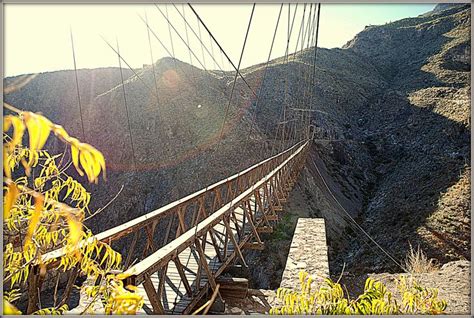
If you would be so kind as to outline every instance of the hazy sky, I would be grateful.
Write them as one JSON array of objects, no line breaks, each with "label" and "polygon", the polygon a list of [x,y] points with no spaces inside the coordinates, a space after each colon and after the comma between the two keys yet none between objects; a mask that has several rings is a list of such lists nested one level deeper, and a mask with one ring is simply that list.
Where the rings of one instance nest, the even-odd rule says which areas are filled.
[{"label": "hazy sky", "polygon": [[[115,46],[116,37],[119,41],[121,54],[132,67],[140,67],[151,62],[146,26],[140,18],[147,15],[150,26],[167,47],[171,49],[168,25],[165,19],[154,5],[45,5],[5,4],[4,9],[5,58],[4,63],[6,76],[73,68],[70,29],[73,29],[77,68],[91,68],[118,65],[117,55],[106,45],[101,35]],[[327,48],[340,47],[368,25],[377,25],[407,17],[416,16],[432,9],[435,4],[322,4],[319,42],[318,46]],[[234,62],[237,64],[251,10],[252,4],[224,5],[195,4],[194,7]],[[280,5],[257,4],[246,49],[242,63],[243,67],[266,61]],[[272,57],[282,56],[285,52],[288,12],[288,6],[285,4]],[[191,30],[187,30],[190,44],[198,58],[209,68],[216,68],[208,54],[202,57],[201,47]],[[186,62],[190,61],[189,52],[172,29],[176,57]],[[183,20],[172,5],[168,5],[169,18],[184,38],[186,38]],[[168,55],[156,39],[151,35],[154,60]],[[192,27],[198,32],[196,17],[186,5],[184,13]],[[294,50],[299,27],[295,22],[290,51]],[[296,17],[296,21],[300,21],[304,4],[299,4]],[[210,49],[209,38],[201,26],[202,37]],[[296,6],[291,5],[291,18]],[[200,66],[193,56],[193,65]],[[221,63],[221,56],[217,55],[216,61]],[[231,69],[226,62],[224,69]],[[176,8],[183,10],[180,3]],[[213,51],[218,52],[215,45]]]}]

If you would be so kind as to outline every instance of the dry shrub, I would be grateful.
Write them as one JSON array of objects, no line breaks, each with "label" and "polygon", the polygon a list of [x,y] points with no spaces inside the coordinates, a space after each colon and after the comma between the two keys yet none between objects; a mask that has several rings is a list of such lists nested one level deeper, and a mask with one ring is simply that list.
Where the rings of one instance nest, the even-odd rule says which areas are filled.
[{"label": "dry shrub", "polygon": [[427,273],[432,272],[437,270],[438,268],[434,259],[428,259],[427,255],[422,250],[419,245],[416,249],[410,244],[410,248],[405,261],[405,267],[407,271],[412,274]]}]

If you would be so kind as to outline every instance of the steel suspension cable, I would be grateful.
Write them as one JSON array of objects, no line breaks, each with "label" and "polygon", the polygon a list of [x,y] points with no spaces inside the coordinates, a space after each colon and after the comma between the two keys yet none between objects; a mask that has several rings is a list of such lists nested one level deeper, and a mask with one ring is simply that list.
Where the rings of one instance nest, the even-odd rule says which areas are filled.
[{"label": "steel suspension cable", "polygon": [[[150,54],[152,70],[153,72],[154,84],[155,82],[156,96],[159,96],[158,89],[156,74],[155,69],[155,64],[153,56],[152,46],[151,43],[150,32],[148,28],[147,29],[147,33],[149,45]],[[148,22],[146,11],[145,12],[145,20]],[[159,102],[157,98],[157,105],[158,103]]]},{"label": "steel suspension cable", "polygon": [[[300,63],[298,68],[300,75],[298,78],[298,87],[301,87],[302,94],[297,94],[296,102],[298,105],[305,103],[306,97],[306,88],[308,84],[308,73],[305,68],[301,68],[303,63]],[[309,8],[308,15],[308,20],[305,28],[305,20],[306,6],[303,12],[303,15],[300,28],[301,28],[301,45],[300,54],[304,49],[306,40],[309,33],[310,26],[311,20],[311,15],[313,11],[313,4],[311,3]],[[305,114],[300,112],[298,114],[300,126],[299,124],[299,130],[302,130]],[[304,78],[303,85],[300,85],[301,81],[301,78]],[[295,119],[295,130],[297,125],[296,120]],[[305,45],[309,48],[308,44]],[[296,51],[295,54],[296,57]]]},{"label": "steel suspension cable", "polygon": [[[313,73],[311,81],[311,88],[312,90],[310,96],[309,107],[310,111],[313,109],[312,106],[312,102],[314,94],[315,77],[316,67],[317,47],[319,31],[320,15],[321,5],[319,2],[318,7],[317,22],[316,26],[315,39],[314,51],[313,64]],[[311,118],[309,118],[308,121],[308,139],[309,137],[311,121]],[[311,116],[311,112],[308,113],[310,113],[309,115]]]},{"label": "steel suspension cable", "polygon": [[[309,74],[309,79],[307,79],[309,83],[306,87],[304,92],[305,102],[305,107],[306,111],[303,112],[303,126],[306,131],[306,138],[309,138],[309,128],[310,124],[311,112],[312,95],[314,92],[313,84],[314,85],[313,79],[315,70],[315,60],[313,59],[311,66],[312,66],[311,70]],[[317,11],[316,3],[315,5],[313,13],[312,23],[309,30],[307,42],[307,48],[309,49],[312,44],[312,40],[314,36],[314,30],[316,29],[315,25],[316,9]]]},{"label": "steel suspension cable", "polygon": [[129,112],[126,95],[124,80],[122,67],[120,55],[120,51],[118,39],[116,39],[117,53],[117,54],[119,65],[121,79],[123,96],[124,100],[124,105],[125,105],[127,121],[129,133],[130,142],[132,151],[133,161],[133,165],[135,171],[136,169],[136,158],[134,144],[132,135],[130,119]]},{"label": "steel suspension cable", "polygon": [[71,40],[72,52],[74,66],[75,80],[77,95],[79,109],[81,125],[83,141],[85,141],[85,132],[83,120],[82,104],[81,102],[79,86],[77,71],[76,58],[75,53],[74,40],[73,35],[72,28],[70,28],[70,36]]},{"label": "steel suspension cable", "polygon": [[[205,46],[202,41],[202,36],[201,29],[199,21],[197,21],[198,31],[198,39],[201,44],[201,48],[204,65],[207,66],[206,64],[206,60],[204,52],[204,48]],[[183,12],[184,10],[184,4],[183,6]],[[183,19],[186,19],[185,18],[183,15]],[[187,21],[185,20],[186,22],[187,24]]]},{"label": "steel suspension cable", "polygon": [[228,61],[232,66],[237,73],[241,78],[246,85],[250,90],[254,96],[254,97],[258,97],[257,96],[255,92],[240,72],[239,68],[237,68],[220,44],[216,39],[205,23],[203,21],[199,15],[190,3],[188,3],[188,5],[199,20],[208,33],[224,55]]},{"label": "steel suspension cable", "polygon": [[[180,68],[179,69],[186,75],[186,73],[180,64],[177,63],[177,60],[174,54],[174,52],[170,52],[170,51],[167,47],[160,39],[157,35],[145,20],[142,16],[139,15],[140,18],[144,23],[147,27],[151,33],[160,44],[162,47],[166,52],[172,59],[176,69]],[[188,82],[192,85],[197,93],[198,89],[194,81],[190,78],[193,78],[190,76],[185,76]]]},{"label": "steel suspension cable", "polygon": [[102,36],[101,37],[104,41],[120,58],[134,74],[143,84],[156,98],[158,98],[153,91],[143,79],[143,78],[136,73],[136,72],[129,64],[119,52],[117,52],[115,48]]},{"label": "steel suspension cable", "polygon": [[[191,26],[187,20],[185,16],[183,16],[176,6],[173,3],[173,5],[178,13],[179,13],[185,22],[196,37],[198,39],[202,46],[201,48],[206,50],[206,52],[210,55],[214,62],[216,64],[220,71],[224,72],[220,65],[219,64],[215,59],[213,55],[215,54],[210,52],[209,51],[201,39],[200,26],[199,20],[198,22],[199,32],[199,36]],[[203,52],[203,61],[204,59],[204,50]],[[212,46],[212,41],[211,44]]]},{"label": "steel suspension cable", "polygon": [[[286,114],[287,110],[288,86],[288,68],[289,70],[288,61],[288,55],[291,36],[293,33],[293,28],[295,20],[296,15],[296,11],[299,9],[297,5],[293,14],[293,18],[290,25],[291,16],[290,3],[288,3],[288,25],[287,42],[285,50],[285,59],[287,70],[287,74],[286,72],[287,79],[285,82],[285,100],[283,103],[282,112],[280,112],[280,120],[283,125],[280,143],[280,152],[284,147],[284,142],[286,126],[287,121]],[[276,134],[277,134],[280,127],[279,125],[277,128]],[[283,114],[283,120],[281,119]],[[276,136],[275,139],[276,141]]]},{"label": "steel suspension cable", "polygon": [[309,39],[309,46],[310,48],[313,44],[314,33],[315,25],[315,21],[317,8],[316,4],[315,4],[311,26],[310,34]]},{"label": "steel suspension cable", "polygon": [[235,74],[230,96],[223,120],[219,139],[222,139],[223,134],[226,120],[227,118],[231,103],[236,84],[238,75],[240,73],[240,69],[241,63],[245,49],[252,21],[255,8],[255,2],[252,7],[252,9],[249,20],[245,37],[241,52],[237,69],[237,71]]},{"label": "steel suspension cable", "polygon": [[[285,107],[284,132],[286,132],[286,112],[288,112],[288,103],[289,81],[288,77],[289,73],[289,53],[290,41],[293,31],[294,24],[298,8],[298,4],[297,2],[295,9],[292,20],[290,29],[289,30],[288,39],[285,53],[286,57],[287,77],[286,85],[285,100]],[[291,125],[288,131],[288,141],[286,147],[290,143],[290,139],[289,138],[291,131]],[[289,8],[288,15],[289,13],[288,19],[290,16],[290,3],[288,7]],[[291,117],[294,117],[294,113],[293,116]],[[283,151],[283,146],[282,149]]]},{"label": "steel suspension cable", "polygon": [[[298,37],[296,42],[295,49],[293,55],[293,59],[291,60],[295,61],[298,52],[302,51],[303,47],[303,42],[304,25],[305,21],[306,11],[307,4],[305,3],[303,8],[303,12],[301,20],[300,29],[298,33]],[[294,139],[298,139],[296,138],[297,126],[298,121],[295,117],[292,123],[293,123],[293,129]],[[301,81],[301,76],[299,76],[299,73],[301,73],[301,63],[299,63],[298,66],[298,74],[297,79],[298,83],[297,87],[299,89]],[[295,108],[295,104],[298,105],[300,99],[299,92],[296,95],[296,99],[293,103],[293,104]],[[301,50],[298,50],[300,40],[301,38]],[[300,117],[301,117],[301,113],[295,113]]]},{"label": "steel suspension cable", "polygon": [[[307,85],[305,85],[304,96],[304,101],[305,107],[303,107],[309,111],[304,111],[303,112],[303,128],[307,128],[309,125],[310,112],[309,112],[310,105],[309,107],[310,99],[310,94],[312,90],[312,81],[311,83],[312,78],[312,74],[310,71],[308,75],[306,78]],[[315,3],[313,13],[313,17],[309,16],[308,23],[308,36],[306,41],[307,43],[307,48],[308,50],[311,46],[311,41],[312,35],[314,28],[314,23],[316,11],[316,5]]]},{"label": "steel suspension cable", "polygon": [[[175,58],[175,53],[173,39],[170,25],[168,25],[168,28],[170,40],[172,53],[172,57]],[[169,18],[168,13],[168,4],[165,4],[165,7],[166,17]],[[148,27],[148,24],[147,25]]]},{"label": "steel suspension cable", "polygon": [[[188,28],[186,24],[185,25],[185,31],[187,47],[188,47],[189,51],[190,64],[193,65],[193,62],[191,54],[191,50],[189,45],[189,41]],[[182,4],[182,7],[184,19],[185,19],[185,11],[184,4]],[[202,67],[205,69],[205,66]]]},{"label": "steel suspension cable", "polygon": [[[293,100],[293,117],[294,115],[292,126],[290,129],[289,135],[291,133],[294,140],[298,140],[297,135],[298,127],[298,118],[301,122],[302,118],[302,113],[296,110],[298,107],[300,100],[300,94],[296,94],[296,99]],[[295,46],[295,49],[293,54],[292,61],[296,61],[297,52],[302,52],[304,45],[304,38],[305,34],[304,33],[305,27],[306,3],[305,5],[301,21],[300,28]],[[298,63],[298,73],[302,73],[301,72],[302,63]],[[302,77],[298,76],[298,89],[301,82],[301,78]],[[301,38],[301,50],[299,51],[298,48],[300,41]],[[308,19],[309,21],[310,14],[309,12]]]},{"label": "steel suspension cable", "polygon": [[347,211],[344,207],[339,201],[329,187],[326,181],[323,177],[319,169],[313,160],[313,164],[317,171],[325,187],[328,191],[335,202],[339,205],[341,209],[347,216],[363,234],[379,248],[384,254],[398,266],[403,270],[406,271],[406,268],[404,267],[387,251],[374,239],[363,229]]},{"label": "steel suspension cable", "polygon": [[304,6],[302,18],[300,26],[300,31],[299,29],[297,40],[295,46],[295,48],[293,56],[293,60],[295,60],[296,56],[296,52],[298,51],[298,47],[300,39],[302,36],[302,31],[304,22],[304,18],[306,10],[306,4],[305,2]]},{"label": "steel suspension cable", "polygon": [[[273,35],[271,44],[264,71],[261,84],[258,93],[257,99],[256,99],[254,112],[253,119],[254,122],[257,123],[257,111],[259,102],[261,98],[262,91],[264,87],[266,77],[268,68],[272,53],[276,37],[280,21],[283,8],[283,2],[280,7]],[[272,154],[268,152],[271,149],[268,147],[268,143],[266,143],[265,146],[265,156],[268,156],[267,157]],[[250,137],[250,133],[247,138],[248,141]],[[267,124],[265,128],[269,127],[268,126],[268,121]],[[266,128],[264,132],[266,133]]]},{"label": "steel suspension cable", "polygon": [[[153,35],[159,42],[167,52],[169,54],[170,54],[169,50],[166,47],[156,34],[150,27],[144,19],[140,16],[142,20],[147,26]],[[167,20],[169,25],[170,25],[180,38],[186,46],[186,43],[183,38],[169,20]],[[188,79],[195,89],[197,93],[198,90],[197,87],[192,79],[192,76],[187,76]],[[183,73],[187,73],[180,67],[182,66],[176,63],[176,59],[174,59],[176,68],[180,68],[183,72]],[[191,51],[194,55],[197,61],[200,62],[199,58],[196,55],[192,49],[191,50]],[[218,91],[222,96],[226,97],[224,92],[220,90],[215,90]],[[158,8],[160,7],[156,6],[159,11],[163,16],[163,12]],[[212,76],[211,75],[208,71],[207,74],[208,76]],[[176,7],[177,12],[179,13],[179,11]],[[212,87],[209,88],[213,89]]]},{"label": "steel suspension cable", "polygon": [[155,3],[155,6],[161,14],[163,17],[175,32],[181,40],[186,47],[187,47],[191,56],[191,53],[203,69],[205,68],[204,66],[193,50],[191,48],[189,44],[180,34],[175,27],[171,22],[166,16],[160,8]]},{"label": "steel suspension cable", "polygon": [[[288,86],[288,79],[289,81],[288,74],[288,69],[287,69],[286,73],[285,90],[285,94],[282,107],[283,111],[283,122],[281,138],[279,151],[281,152],[284,148],[284,143],[286,127],[286,120],[287,120],[286,116],[287,108]],[[285,61],[286,62],[288,61],[288,50],[290,39],[290,25],[291,9],[291,5],[292,4],[288,3],[287,34],[287,42],[284,59]],[[286,67],[288,68],[288,64],[286,63]]]},{"label": "steel suspension cable", "polygon": [[283,2],[280,7],[279,13],[277,19],[275,27],[271,44],[267,60],[262,79],[261,85],[258,91],[255,105],[255,109],[254,113],[255,115],[254,120],[256,120],[256,114],[259,101],[260,101],[261,95],[262,90],[263,90],[269,64],[275,41],[279,24],[283,7]]}]

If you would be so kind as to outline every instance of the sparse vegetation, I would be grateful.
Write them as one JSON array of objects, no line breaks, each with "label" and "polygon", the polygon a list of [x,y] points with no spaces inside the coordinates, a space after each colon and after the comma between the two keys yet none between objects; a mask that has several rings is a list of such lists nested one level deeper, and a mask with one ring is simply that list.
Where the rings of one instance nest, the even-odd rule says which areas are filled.
[{"label": "sparse vegetation", "polygon": [[363,293],[354,299],[350,299],[349,295],[345,296],[343,288],[339,283],[327,278],[318,286],[313,289],[313,278],[305,272],[300,272],[300,290],[281,288],[277,290],[277,298],[284,304],[272,308],[270,314],[284,315],[315,314],[325,315],[330,314],[365,314],[443,314],[447,306],[446,301],[438,299],[438,290],[434,288],[426,288],[418,284],[412,277],[400,276],[397,282],[397,292],[390,292],[384,284],[371,278],[367,278]]},{"label": "sparse vegetation", "polygon": [[291,240],[292,236],[292,231],[291,216],[288,214],[284,214],[281,218],[281,220],[276,224],[274,232],[271,237],[277,241],[287,240]]},{"label": "sparse vegetation", "polygon": [[405,261],[405,267],[408,272],[412,274],[428,273],[437,270],[437,266],[435,264],[435,259],[429,259],[420,247],[421,246],[417,246],[416,251],[410,243],[410,248]]}]

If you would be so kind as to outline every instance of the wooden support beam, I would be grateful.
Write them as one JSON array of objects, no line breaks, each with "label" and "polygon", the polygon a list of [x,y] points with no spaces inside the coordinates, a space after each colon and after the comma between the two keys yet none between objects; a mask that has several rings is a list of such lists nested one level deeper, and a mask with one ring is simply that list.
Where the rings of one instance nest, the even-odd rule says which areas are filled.
[{"label": "wooden support beam", "polygon": [[174,222],[175,214],[172,214],[169,218],[169,222],[167,228],[165,236],[164,235],[163,246],[165,246],[168,242],[168,240],[170,233],[173,222]]},{"label": "wooden support beam", "polygon": [[126,269],[130,266],[135,250],[136,245],[140,234],[140,231],[136,231],[134,234],[131,245],[130,244],[130,249],[129,249],[124,268]]},{"label": "wooden support beam", "polygon": [[178,229],[176,233],[176,237],[177,237],[183,233],[186,232],[186,226],[185,224],[183,207],[179,207],[181,208],[178,208],[178,216],[179,224]]},{"label": "wooden support beam", "polygon": [[79,266],[78,265],[71,269],[66,287],[64,291],[60,302],[57,307],[60,307],[67,303],[68,300],[73,288],[75,282],[77,277],[78,277],[80,270]]},{"label": "wooden support beam", "polygon": [[[226,227],[224,238],[224,252],[223,250],[224,256],[223,254],[224,259],[227,258],[228,249],[229,239],[228,228]],[[225,227],[225,221],[223,221],[224,225]],[[231,233],[232,235],[232,230]]]},{"label": "wooden support beam", "polygon": [[269,190],[268,188],[269,184],[270,183],[266,182],[263,187],[264,191],[264,196],[265,194],[269,207],[273,214],[275,214],[276,211],[274,206],[273,204],[273,200],[271,196],[269,194]]},{"label": "wooden support beam", "polygon": [[[261,243],[262,242],[258,233],[255,226],[254,222],[251,217],[250,214],[250,212],[247,207],[246,208],[244,203],[243,205],[244,213],[247,215],[248,221],[250,225],[251,229],[251,230],[253,233],[257,242]],[[247,201],[248,204],[249,203],[251,201]]]},{"label": "wooden support beam", "polygon": [[244,257],[241,251],[239,244],[235,238],[232,231],[230,227],[229,221],[224,216],[224,223],[227,229],[228,236],[229,236],[234,246],[234,248],[237,252],[241,260],[243,265],[246,267],[248,267],[248,266],[245,261]]},{"label": "wooden support beam", "polygon": [[166,263],[166,265],[161,269],[159,277],[159,282],[157,292],[158,297],[161,298],[161,297],[163,293],[165,280],[166,280],[166,275],[168,267],[168,263]]},{"label": "wooden support beam", "polygon": [[143,250],[142,257],[143,258],[150,249],[152,253],[156,251],[156,249],[154,243],[154,231],[157,224],[156,221],[152,222],[152,223],[145,227],[147,237],[147,241],[145,249]]},{"label": "wooden support beam", "polygon": [[257,227],[257,232],[262,233],[271,233],[273,232],[273,228],[270,226],[265,226],[261,227]]},{"label": "wooden support beam", "polygon": [[196,240],[195,245],[196,249],[199,255],[199,260],[207,275],[208,280],[211,287],[213,291],[217,291],[217,284],[216,284],[214,275],[210,269],[208,265],[207,260],[205,256],[205,254],[201,246],[200,240]]},{"label": "wooden support beam", "polygon": [[188,281],[184,271],[183,266],[179,258],[179,255],[177,255],[173,260],[178,271],[179,275],[188,295],[188,296],[192,296],[193,291]]},{"label": "wooden support beam", "polygon": [[219,245],[214,235],[214,230],[212,229],[210,229],[209,234],[212,241],[212,244],[213,246],[219,261],[222,262],[223,260],[223,258],[220,251]]},{"label": "wooden support beam", "polygon": [[270,221],[278,221],[278,219],[279,219],[277,215],[267,215],[267,220]]},{"label": "wooden support beam", "polygon": [[244,243],[243,248],[243,249],[260,250],[264,250],[265,246],[263,243],[255,242],[251,242],[253,243]]},{"label": "wooden support beam", "polygon": [[264,218],[265,222],[268,226],[270,226],[269,219],[268,221],[266,210],[265,212],[265,208],[263,205],[259,191],[259,188],[258,190],[254,192],[254,196],[257,203],[262,214],[263,220]]},{"label": "wooden support beam", "polygon": [[226,277],[221,276],[216,278],[216,283],[220,285],[219,291],[223,299],[232,298],[243,299],[247,296],[249,285],[248,279],[244,278],[240,278]]},{"label": "wooden support beam", "polygon": [[165,313],[164,309],[159,296],[156,291],[150,278],[150,276],[146,276],[144,280],[143,285],[144,287],[149,300],[152,306],[154,315],[155,314],[159,314],[161,315]]}]

